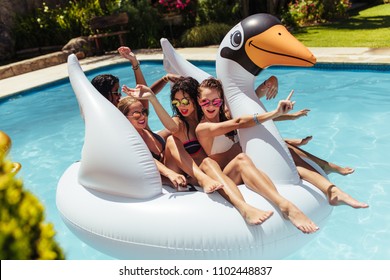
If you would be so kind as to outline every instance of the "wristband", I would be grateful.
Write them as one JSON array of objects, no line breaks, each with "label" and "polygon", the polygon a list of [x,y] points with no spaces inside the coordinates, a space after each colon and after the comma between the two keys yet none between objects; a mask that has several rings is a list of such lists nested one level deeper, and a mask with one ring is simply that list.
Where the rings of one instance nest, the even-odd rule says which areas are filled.
[{"label": "wristband", "polygon": [[169,79],[166,75],[164,76],[163,76],[162,80],[167,83],[168,81],[169,83]]},{"label": "wristband", "polygon": [[260,125],[262,123],[257,119],[258,113],[254,113],[253,115],[253,119],[256,125]]},{"label": "wristband", "polygon": [[134,71],[139,69],[140,65],[139,61],[137,64],[137,65],[132,67],[132,68]]}]

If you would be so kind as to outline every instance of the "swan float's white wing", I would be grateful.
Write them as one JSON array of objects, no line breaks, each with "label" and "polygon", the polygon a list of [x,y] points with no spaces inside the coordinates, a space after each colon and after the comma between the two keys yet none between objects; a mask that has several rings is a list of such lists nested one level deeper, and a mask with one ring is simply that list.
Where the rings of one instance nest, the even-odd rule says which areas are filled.
[{"label": "swan float's white wing", "polygon": [[149,198],[160,194],[162,187],[159,173],[152,157],[144,142],[138,133],[125,117],[105,98],[94,88],[85,75],[75,55],[68,56],[68,66],[69,78],[85,121],[85,136],[78,181],[85,187],[101,191],[107,193],[135,198]]}]

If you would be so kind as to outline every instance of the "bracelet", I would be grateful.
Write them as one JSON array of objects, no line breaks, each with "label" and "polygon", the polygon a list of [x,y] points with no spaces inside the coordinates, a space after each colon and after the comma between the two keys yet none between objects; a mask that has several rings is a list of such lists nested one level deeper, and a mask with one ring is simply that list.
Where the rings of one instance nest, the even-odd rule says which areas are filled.
[{"label": "bracelet", "polygon": [[260,125],[262,123],[257,119],[258,113],[254,113],[253,115],[253,119],[256,125]]},{"label": "bracelet", "polygon": [[169,83],[169,79],[166,75],[164,76],[163,76],[162,80],[167,83],[168,81]]},{"label": "bracelet", "polygon": [[132,68],[134,71],[139,69],[140,65],[139,61],[137,64],[137,65],[132,67]]}]

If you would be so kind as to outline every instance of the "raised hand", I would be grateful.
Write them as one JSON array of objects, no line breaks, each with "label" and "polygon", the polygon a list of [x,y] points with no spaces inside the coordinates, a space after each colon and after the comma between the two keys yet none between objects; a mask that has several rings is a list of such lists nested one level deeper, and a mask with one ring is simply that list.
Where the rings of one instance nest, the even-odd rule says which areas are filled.
[{"label": "raised hand", "polygon": [[136,88],[130,88],[125,85],[123,85],[122,88],[122,92],[126,93],[128,95],[140,100],[150,100],[155,97],[155,95],[152,90],[148,87],[144,85],[137,85]]},{"label": "raised hand", "polygon": [[131,62],[133,66],[136,66],[138,63],[138,61],[135,55],[131,50],[130,48],[125,46],[122,46],[118,48],[118,52],[123,58],[127,59]]},{"label": "raised hand", "polygon": [[283,100],[279,101],[277,109],[276,109],[278,114],[281,115],[285,114],[292,110],[295,103],[295,101],[293,102],[292,103],[291,98],[294,92],[294,90],[293,89],[285,100]]},{"label": "raised hand", "polygon": [[303,109],[301,110],[300,110],[294,113],[291,113],[292,119],[294,119],[294,120],[304,116],[307,116],[310,111],[309,109]]},{"label": "raised hand", "polygon": [[261,84],[255,89],[256,95],[260,98],[264,97],[265,95],[267,100],[275,98],[278,92],[278,80],[275,76],[271,76]]},{"label": "raised hand", "polygon": [[175,83],[180,76],[180,75],[169,73],[165,75],[165,76],[170,82]]}]

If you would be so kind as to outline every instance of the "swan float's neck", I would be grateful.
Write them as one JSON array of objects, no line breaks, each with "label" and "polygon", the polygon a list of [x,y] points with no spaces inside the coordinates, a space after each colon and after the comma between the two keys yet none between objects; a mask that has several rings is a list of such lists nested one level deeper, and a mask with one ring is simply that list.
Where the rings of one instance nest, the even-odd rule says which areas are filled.
[{"label": "swan float's neck", "polygon": [[[296,184],[300,180],[294,163],[288,150],[277,129],[272,121],[268,121],[260,125],[249,128],[239,130],[240,143],[244,152],[249,155],[257,167],[262,170],[277,184]],[[216,64],[217,77],[222,81],[227,104],[233,117],[257,113],[260,114],[266,112],[265,108],[262,103],[257,97],[254,90],[255,77],[236,62],[218,56]]]}]

